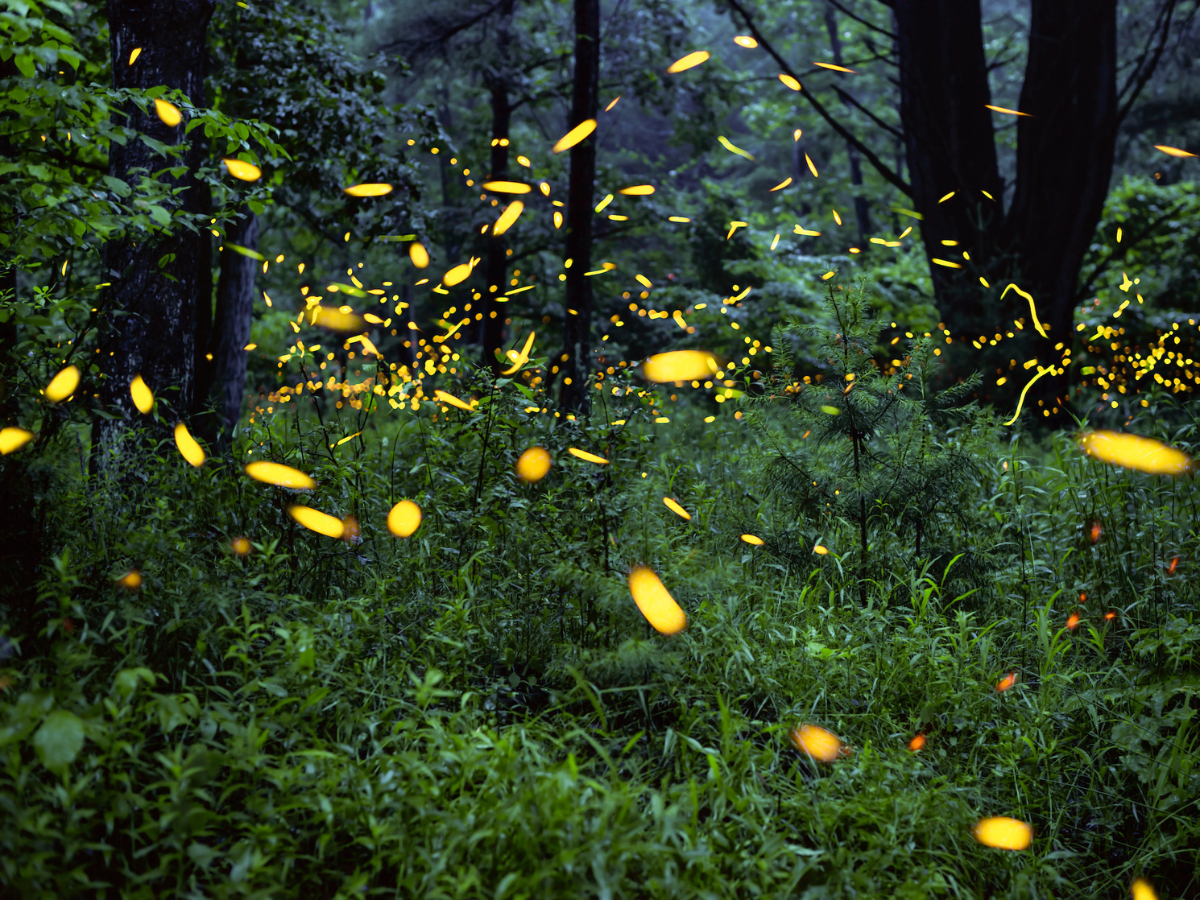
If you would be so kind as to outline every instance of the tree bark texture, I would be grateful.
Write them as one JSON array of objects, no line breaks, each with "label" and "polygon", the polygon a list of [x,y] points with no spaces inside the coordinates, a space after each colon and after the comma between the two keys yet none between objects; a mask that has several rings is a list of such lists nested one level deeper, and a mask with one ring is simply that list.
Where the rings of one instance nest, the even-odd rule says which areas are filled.
[{"label": "tree bark texture", "polygon": [[229,242],[257,251],[260,230],[258,217],[247,209],[242,209],[242,217],[228,227],[224,238],[226,245],[220,255],[220,272],[217,284],[215,316],[209,338],[197,363],[196,392],[196,411],[200,417],[200,432],[208,441],[215,441],[223,451],[229,448],[240,414],[245,393],[247,353],[244,349],[250,339],[258,261],[229,249]]},{"label": "tree bark texture", "polygon": [[[116,240],[107,244],[105,258],[109,282],[107,327],[101,338],[101,402],[118,419],[97,419],[93,447],[102,467],[140,415],[133,406],[128,385],[139,373],[161,402],[160,413],[171,422],[185,417],[192,407],[197,324],[211,295],[209,235],[195,232],[175,223],[169,233],[149,241]],[[214,8],[214,0],[109,0],[108,11],[115,88],[148,88],[161,85],[180,90],[195,103],[203,103],[206,30]],[[110,149],[109,172],[118,179],[136,181],[139,167],[151,173],[167,167],[168,161],[136,138]],[[146,114],[129,105],[127,125],[154,139],[173,146],[184,141],[186,120],[173,128],[156,117],[153,104]],[[187,175],[171,184],[184,189],[178,196],[178,208],[187,212],[204,213],[203,198],[194,178]],[[201,160],[202,148],[195,139],[181,162],[193,171]],[[133,49],[142,48],[134,65],[128,63]]]},{"label": "tree bark texture", "polygon": [[[586,383],[591,363],[591,323],[593,304],[591,280],[584,275],[590,268],[596,151],[594,134],[571,149],[566,222],[566,255],[571,264],[566,271],[565,360],[559,360],[563,381],[559,401],[564,408],[586,412],[589,405]],[[570,128],[597,117],[600,45],[600,0],[574,0],[575,28],[574,72]]]}]

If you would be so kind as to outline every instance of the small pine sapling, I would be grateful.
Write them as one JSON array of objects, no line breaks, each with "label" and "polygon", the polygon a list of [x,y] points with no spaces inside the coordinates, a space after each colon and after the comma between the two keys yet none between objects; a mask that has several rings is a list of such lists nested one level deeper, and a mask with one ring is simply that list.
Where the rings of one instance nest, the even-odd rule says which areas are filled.
[{"label": "small pine sapling", "polygon": [[971,527],[979,466],[990,453],[999,429],[992,414],[965,399],[981,380],[977,374],[945,390],[935,391],[930,382],[941,352],[931,334],[909,340],[904,357],[882,364],[876,357],[881,325],[870,318],[865,279],[848,288],[830,283],[826,290],[827,326],[791,322],[772,329],[773,367],[750,402],[750,419],[761,439],[761,471],[767,492],[801,523],[818,530],[836,523],[853,528],[860,598],[865,605],[873,537],[906,546],[919,556],[932,531],[950,526]]}]

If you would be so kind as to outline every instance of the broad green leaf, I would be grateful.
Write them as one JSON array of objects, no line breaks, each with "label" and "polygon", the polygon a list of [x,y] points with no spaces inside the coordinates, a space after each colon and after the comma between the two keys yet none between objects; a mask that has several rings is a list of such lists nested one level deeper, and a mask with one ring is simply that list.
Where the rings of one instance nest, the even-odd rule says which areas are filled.
[{"label": "broad green leaf", "polygon": [[58,710],[49,714],[41,726],[34,735],[33,744],[40,760],[50,771],[61,771],[74,760],[82,748],[85,736],[83,722],[71,712]]}]

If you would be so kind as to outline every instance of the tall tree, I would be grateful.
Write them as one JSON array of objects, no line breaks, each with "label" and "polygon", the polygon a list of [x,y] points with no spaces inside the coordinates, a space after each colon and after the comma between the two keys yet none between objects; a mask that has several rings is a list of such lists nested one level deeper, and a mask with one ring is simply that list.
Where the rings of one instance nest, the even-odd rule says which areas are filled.
[{"label": "tall tree", "polygon": [[[100,390],[102,405],[117,418],[100,417],[96,423],[93,448],[104,466],[129,431],[135,412],[129,390],[130,381],[139,374],[159,399],[167,400],[166,418],[178,421],[190,411],[194,386],[195,332],[200,300],[209,296],[211,287],[209,236],[178,223],[159,240],[136,241],[128,235],[107,245],[105,262],[111,279],[109,306],[120,313],[109,317],[99,356],[103,378]],[[214,0],[109,0],[108,9],[114,87],[145,89],[161,86],[180,91],[193,102],[203,101],[206,31],[214,9]],[[128,104],[124,110],[132,125],[144,138],[112,145],[109,162],[110,176],[128,182],[138,170],[157,171],[162,160],[153,142],[177,146],[185,140],[186,120],[172,124],[152,111]],[[194,173],[204,153],[198,141],[193,141],[182,157],[182,169],[161,175],[177,189],[177,209],[197,216],[205,210],[205,198]]]},{"label": "tall tree", "polygon": [[[571,148],[566,221],[566,256],[570,266],[566,271],[566,315],[564,325],[564,350],[559,362],[562,380],[560,402],[565,408],[586,411],[589,404],[586,383],[591,364],[591,325],[593,302],[591,281],[585,274],[590,269],[592,237],[594,186],[596,167],[596,143],[593,135]],[[597,117],[599,99],[600,21],[600,0],[574,0],[575,30],[574,69],[571,113],[568,124],[571,129]]]}]

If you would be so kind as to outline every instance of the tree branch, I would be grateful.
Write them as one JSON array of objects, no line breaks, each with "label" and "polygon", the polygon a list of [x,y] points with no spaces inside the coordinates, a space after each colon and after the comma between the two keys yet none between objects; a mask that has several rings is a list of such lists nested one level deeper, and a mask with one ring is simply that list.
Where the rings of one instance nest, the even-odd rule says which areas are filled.
[{"label": "tree branch", "polygon": [[[819,115],[848,143],[860,152],[884,178],[908,197],[912,197],[912,188],[870,149],[833,118],[820,102],[809,92],[801,90],[801,94]],[[755,38],[780,66],[784,72],[799,81],[792,68],[780,55],[761,33],[748,13],[738,0],[727,0],[730,6],[740,15]]]},{"label": "tree branch", "polygon": [[[1129,92],[1128,98],[1116,114],[1114,125],[1114,131],[1118,128],[1158,66],[1167,41],[1177,0],[1166,0],[1156,20],[1145,48],[1138,58],[1133,72],[1118,93],[1118,99]],[[1161,34],[1148,64],[1143,68],[1144,63],[1160,23],[1161,23]]]},{"label": "tree branch", "polygon": [[862,105],[846,92],[837,86],[832,86],[835,91],[843,102],[860,110],[879,126],[900,140],[904,139],[903,133],[879,118]]},{"label": "tree branch", "polygon": [[856,15],[836,0],[826,0],[829,4],[853,20],[858,22],[869,29],[878,33],[894,41],[897,39],[896,35],[879,26],[877,26],[866,20]]}]

